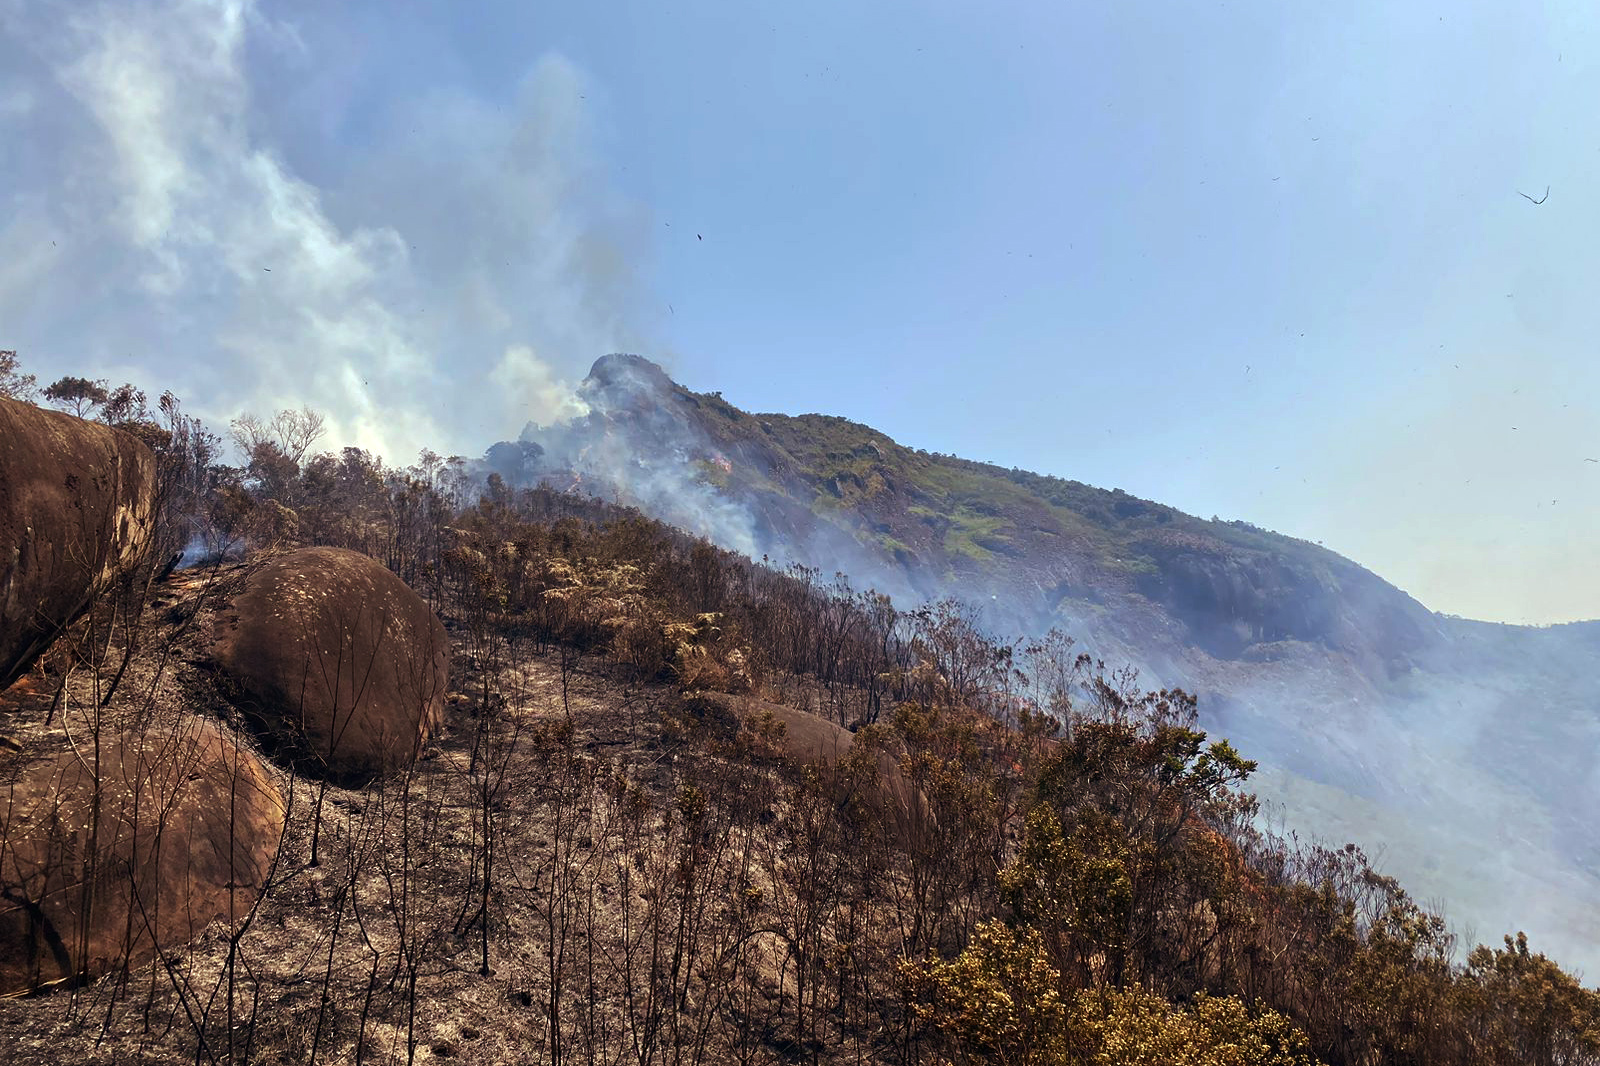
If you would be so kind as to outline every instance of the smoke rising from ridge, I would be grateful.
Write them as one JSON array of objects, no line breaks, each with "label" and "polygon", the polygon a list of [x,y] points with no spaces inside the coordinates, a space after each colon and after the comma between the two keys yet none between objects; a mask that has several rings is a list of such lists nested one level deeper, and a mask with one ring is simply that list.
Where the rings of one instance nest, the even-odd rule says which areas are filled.
[{"label": "smoke rising from ridge", "polygon": [[643,226],[636,210],[609,190],[594,142],[594,90],[581,70],[561,55],[545,54],[528,69],[506,108],[459,91],[430,90],[373,119],[356,161],[338,170],[275,133],[277,102],[257,87],[325,63],[296,30],[248,0],[171,0],[143,5],[21,1],[0,6],[0,40],[18,61],[0,75],[0,140],[33,149],[8,159],[7,222],[0,230],[0,316],[10,329],[5,339],[44,380],[69,372],[172,388],[215,426],[239,413],[309,405],[328,415],[330,440],[363,446],[401,463],[425,447],[473,453],[531,416],[554,421],[581,412],[569,371],[551,352],[593,353],[637,341],[628,323],[638,287],[630,267]]}]

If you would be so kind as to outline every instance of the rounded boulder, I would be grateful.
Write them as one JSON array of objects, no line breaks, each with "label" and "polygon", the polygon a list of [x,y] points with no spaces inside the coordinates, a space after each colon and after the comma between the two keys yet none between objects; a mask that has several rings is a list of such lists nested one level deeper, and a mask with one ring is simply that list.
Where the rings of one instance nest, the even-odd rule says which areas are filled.
[{"label": "rounded boulder", "polygon": [[156,463],[148,447],[127,433],[18,401],[0,399],[0,689],[9,686],[100,593],[142,556],[150,544],[155,520]]},{"label": "rounded boulder", "polygon": [[208,724],[194,723],[181,728],[102,737],[98,744],[80,735],[61,753],[0,768],[6,798],[0,805],[0,996],[91,978],[152,957],[156,950],[186,945],[213,920],[236,924],[249,913],[270,872],[286,816],[281,794],[259,759]]},{"label": "rounded boulder", "polygon": [[336,780],[359,780],[408,766],[441,718],[448,678],[449,644],[444,628],[427,603],[378,561],[354,551],[312,547],[273,557],[248,574],[242,590],[219,617],[213,651],[215,662],[239,685],[241,708],[263,728],[271,745],[303,767],[308,762]]},{"label": "rounded boulder", "polygon": [[[837,773],[851,753],[856,735],[832,721],[812,713],[755,698],[711,692],[695,692],[691,699],[737,721],[739,729],[755,740],[754,748],[801,766],[815,765]],[[847,796],[860,786],[867,804],[894,825],[903,826],[908,819],[926,816],[926,802],[913,784],[906,780],[898,760],[886,749],[874,752],[875,774],[867,781],[854,780],[847,774],[838,779]]]}]

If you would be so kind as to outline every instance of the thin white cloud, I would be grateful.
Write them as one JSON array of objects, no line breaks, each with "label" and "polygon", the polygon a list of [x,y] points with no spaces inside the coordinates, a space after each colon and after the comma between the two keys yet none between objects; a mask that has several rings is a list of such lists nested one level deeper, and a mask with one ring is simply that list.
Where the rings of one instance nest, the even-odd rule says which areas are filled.
[{"label": "thin white cloud", "polygon": [[25,115],[32,111],[36,103],[33,93],[24,87],[12,87],[0,89],[0,117],[12,117]]}]

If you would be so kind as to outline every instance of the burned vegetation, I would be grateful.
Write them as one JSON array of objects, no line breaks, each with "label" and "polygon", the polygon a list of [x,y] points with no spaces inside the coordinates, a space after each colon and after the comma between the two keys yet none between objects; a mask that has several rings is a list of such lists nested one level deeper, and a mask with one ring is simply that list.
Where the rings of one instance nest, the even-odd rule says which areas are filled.
[{"label": "burned vegetation", "polygon": [[[436,456],[399,471],[358,450],[297,456],[263,436],[243,471],[217,465],[213,441],[169,399],[151,413],[141,400],[110,418],[149,449],[150,546],[28,641],[0,702],[0,1057],[7,1061],[262,1063],[772,1063],[1423,1064],[1600,1062],[1600,998],[1519,937],[1463,954],[1448,928],[1350,847],[1329,850],[1266,834],[1246,788],[1253,763],[1197,729],[1194,699],[1179,691],[1148,692],[1056,634],[1029,642],[996,642],[954,601],[910,610],[812,570],[765,568],[631,512],[570,494],[476,483]],[[9,430],[0,459],[12,508],[38,443]]]}]

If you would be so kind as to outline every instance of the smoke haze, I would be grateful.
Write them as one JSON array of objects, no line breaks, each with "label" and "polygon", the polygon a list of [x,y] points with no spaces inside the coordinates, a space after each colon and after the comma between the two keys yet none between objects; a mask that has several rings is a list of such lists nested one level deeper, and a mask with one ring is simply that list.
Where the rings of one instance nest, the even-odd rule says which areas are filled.
[{"label": "smoke haze", "polygon": [[534,61],[509,106],[496,106],[461,92],[430,90],[369,131],[362,149],[336,173],[308,158],[298,164],[277,140],[257,82],[308,74],[314,61],[294,29],[249,1],[167,0],[149,4],[13,3],[0,7],[6,54],[21,59],[0,76],[0,142],[31,147],[9,155],[0,256],[0,318],[25,361],[46,382],[66,372],[173,387],[216,426],[239,414],[309,404],[329,416],[329,440],[360,445],[401,463],[425,447],[471,453],[529,417],[553,420],[581,411],[566,372],[544,352],[606,350],[638,339],[623,321],[632,296],[637,219],[608,189],[592,145],[592,88],[579,68],[553,52]]}]

